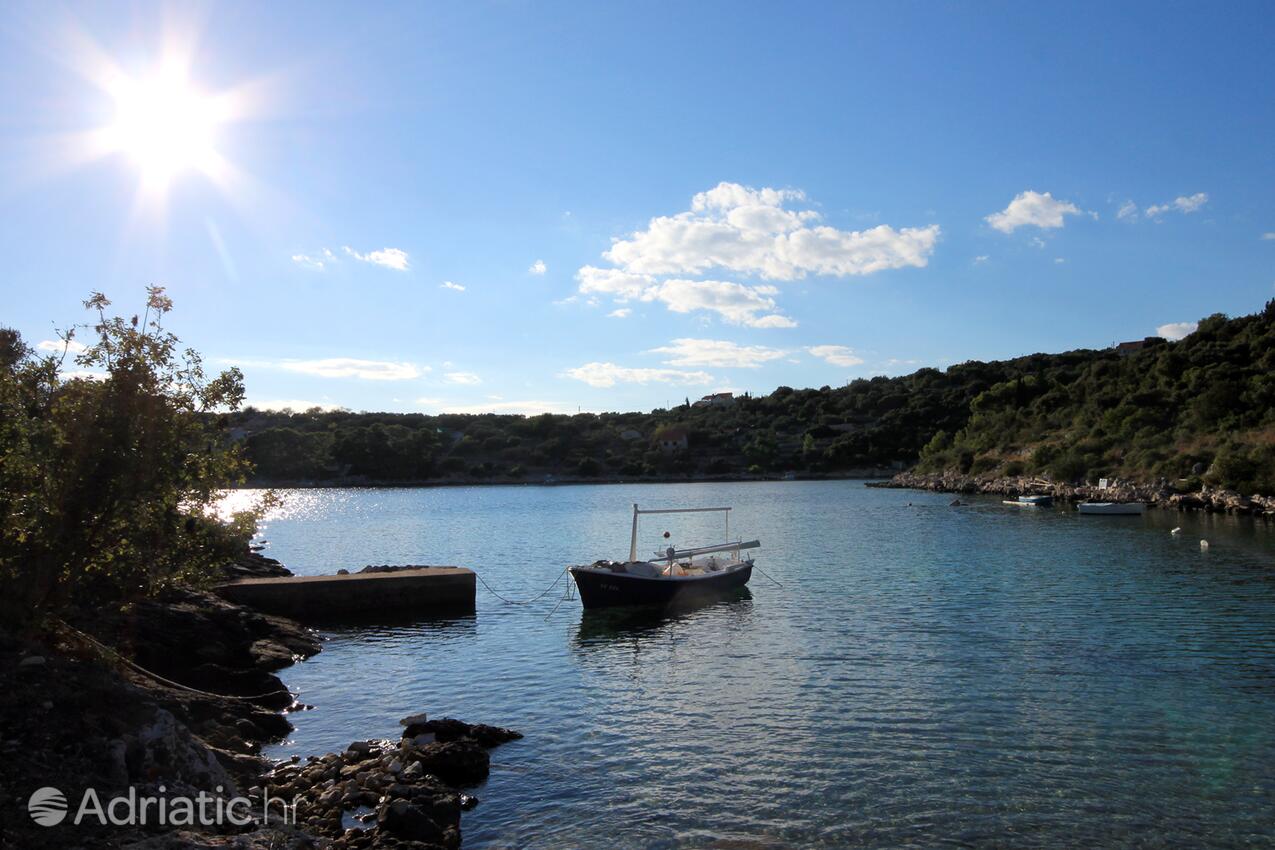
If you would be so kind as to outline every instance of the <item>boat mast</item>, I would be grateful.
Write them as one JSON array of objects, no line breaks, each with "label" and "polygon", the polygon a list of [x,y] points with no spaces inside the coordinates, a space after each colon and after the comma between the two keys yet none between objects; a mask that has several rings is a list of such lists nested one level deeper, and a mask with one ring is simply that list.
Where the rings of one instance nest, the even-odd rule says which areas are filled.
[{"label": "boat mast", "polygon": [[633,515],[631,541],[631,545],[629,557],[629,563],[636,562],[637,558],[637,545],[638,523],[639,510],[636,502],[633,506]]}]

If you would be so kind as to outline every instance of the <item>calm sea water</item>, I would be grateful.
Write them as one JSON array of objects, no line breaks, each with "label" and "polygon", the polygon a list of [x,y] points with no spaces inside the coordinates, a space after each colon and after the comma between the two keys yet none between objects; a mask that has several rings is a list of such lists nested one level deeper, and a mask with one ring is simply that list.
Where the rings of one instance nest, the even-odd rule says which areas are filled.
[{"label": "calm sea water", "polygon": [[[471,566],[507,597],[530,597],[544,590],[567,564],[626,554],[631,506],[733,505],[732,532],[763,540],[757,561],[782,587],[757,574],[744,598],[672,616],[582,612],[577,599],[560,603],[563,584],[534,605],[508,606],[480,587],[475,617],[327,631],[323,653],[282,673],[313,711],[294,714],[295,735],[271,754],[329,752],[357,738],[397,735],[399,717],[419,711],[518,728],[527,738],[496,749],[480,807],[464,816],[465,847],[684,848],[877,847],[1270,846],[1275,839],[1275,529],[1260,522],[1153,512],[1142,518],[1083,517],[1060,510],[1013,510],[992,499],[953,509],[943,495],[870,489],[848,482],[292,491],[264,529],[269,553],[302,575],[386,562]],[[720,537],[718,517],[645,518],[642,553],[655,550],[665,529],[678,544]]]}]

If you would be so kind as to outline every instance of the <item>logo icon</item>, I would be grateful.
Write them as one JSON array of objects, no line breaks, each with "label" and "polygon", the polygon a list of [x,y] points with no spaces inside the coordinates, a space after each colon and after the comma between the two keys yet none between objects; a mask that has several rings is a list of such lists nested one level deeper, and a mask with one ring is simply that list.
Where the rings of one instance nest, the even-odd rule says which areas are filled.
[{"label": "logo icon", "polygon": [[65,796],[59,789],[52,787],[42,787],[34,792],[28,800],[28,811],[34,821],[39,825],[49,827],[58,825],[65,819],[67,812],[67,802]]}]

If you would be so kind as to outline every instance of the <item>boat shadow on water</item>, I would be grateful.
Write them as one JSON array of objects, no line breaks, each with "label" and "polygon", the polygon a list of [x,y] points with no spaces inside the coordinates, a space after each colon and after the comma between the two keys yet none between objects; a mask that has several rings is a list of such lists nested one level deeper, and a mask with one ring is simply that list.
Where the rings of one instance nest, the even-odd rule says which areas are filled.
[{"label": "boat shadow on water", "polygon": [[731,619],[751,615],[754,597],[748,587],[741,587],[707,599],[681,599],[667,605],[639,605],[604,608],[583,609],[575,640],[578,646],[621,638],[638,637],[644,634],[663,630],[680,622],[692,620],[707,613],[719,610]]}]

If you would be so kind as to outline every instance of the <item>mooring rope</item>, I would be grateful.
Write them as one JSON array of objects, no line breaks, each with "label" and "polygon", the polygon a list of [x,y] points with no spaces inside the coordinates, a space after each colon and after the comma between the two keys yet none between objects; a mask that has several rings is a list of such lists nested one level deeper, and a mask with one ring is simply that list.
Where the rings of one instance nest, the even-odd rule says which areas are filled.
[{"label": "mooring rope", "polygon": [[296,698],[293,694],[285,689],[257,695],[241,696],[221,694],[200,690],[168,679],[143,667],[112,648],[102,643],[91,636],[71,626],[64,621],[58,620],[59,625],[76,636],[121,661],[133,670],[167,686],[211,698],[255,702],[262,699],[276,697],[285,692],[291,697]]},{"label": "mooring rope", "polygon": [[539,600],[548,594],[560,582],[562,578],[568,571],[570,567],[564,569],[546,589],[536,596],[526,600],[516,600],[507,598],[489,585],[485,580],[480,573],[475,572],[475,574],[484,587],[495,596],[508,604],[517,605],[524,605],[533,603]]},{"label": "mooring rope", "polygon": [[778,587],[782,588],[783,585],[772,577],[759,567],[755,563],[753,568],[759,572]]}]

